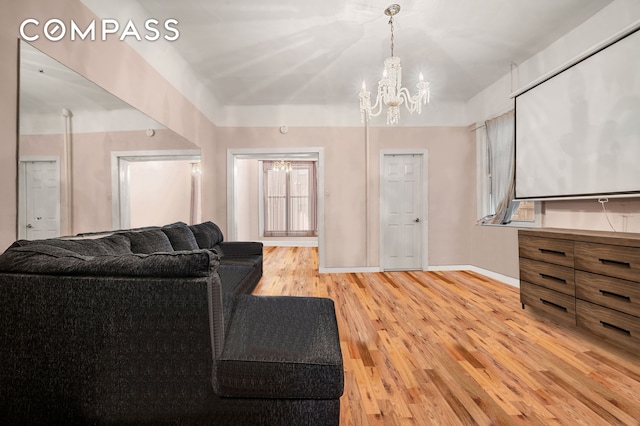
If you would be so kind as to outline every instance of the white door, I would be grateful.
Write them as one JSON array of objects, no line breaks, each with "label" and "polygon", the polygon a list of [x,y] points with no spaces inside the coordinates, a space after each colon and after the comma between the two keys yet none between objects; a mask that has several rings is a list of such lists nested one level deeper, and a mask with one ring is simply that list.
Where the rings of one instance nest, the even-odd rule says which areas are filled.
[{"label": "white door", "polygon": [[399,155],[383,155],[383,195],[382,204],[383,236],[382,245],[384,270],[413,270],[422,269],[423,213],[422,184],[422,154],[403,154]]},{"label": "white door", "polygon": [[20,215],[20,238],[33,239],[42,239],[60,236],[60,175],[57,161],[22,161],[21,166],[21,189],[20,194],[22,199],[20,203],[21,210]]}]

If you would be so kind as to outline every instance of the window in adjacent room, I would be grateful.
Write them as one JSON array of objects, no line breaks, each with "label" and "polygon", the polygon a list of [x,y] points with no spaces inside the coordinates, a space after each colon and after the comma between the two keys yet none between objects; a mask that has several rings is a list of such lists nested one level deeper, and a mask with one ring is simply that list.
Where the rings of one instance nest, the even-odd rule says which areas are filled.
[{"label": "window in adjacent room", "polygon": [[286,170],[274,169],[274,161],[262,161],[263,169],[264,237],[314,237],[318,235],[317,218],[317,161],[286,161],[291,166]]}]

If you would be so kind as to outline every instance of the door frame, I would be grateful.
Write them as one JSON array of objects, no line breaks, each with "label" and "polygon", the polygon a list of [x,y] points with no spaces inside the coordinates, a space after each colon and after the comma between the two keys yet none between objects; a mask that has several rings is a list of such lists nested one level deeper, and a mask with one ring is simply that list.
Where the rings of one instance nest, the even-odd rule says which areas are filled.
[{"label": "door frame", "polygon": [[128,170],[128,162],[155,161],[176,161],[180,160],[193,161],[201,161],[201,150],[155,150],[153,151],[117,151],[111,152],[112,214],[112,229],[118,230],[130,223],[130,201],[129,197],[130,177]]},{"label": "door frame", "polygon": [[243,159],[252,159],[261,160],[280,159],[284,157],[292,159],[315,159],[318,163],[318,189],[317,211],[318,229],[318,251],[319,271],[323,271],[325,267],[325,237],[324,214],[324,188],[325,156],[323,147],[303,147],[295,148],[255,148],[227,149],[227,236],[230,241],[237,240],[237,218],[236,211],[237,207],[236,190],[236,181],[238,180],[237,161]]},{"label": "door frame", "polygon": [[379,186],[380,190],[379,209],[379,215],[380,219],[379,223],[380,249],[379,257],[380,261],[380,270],[384,271],[384,252],[386,245],[384,240],[385,230],[384,208],[386,198],[384,161],[386,156],[401,155],[414,155],[422,157],[422,179],[421,184],[422,206],[421,212],[422,232],[421,242],[422,246],[421,267],[423,271],[428,270],[429,263],[428,260],[428,162],[428,150],[424,149],[408,150],[399,150],[388,149],[384,150],[380,150],[379,163]]},{"label": "door frame", "polygon": [[57,225],[58,235],[62,235],[61,220],[61,207],[62,199],[61,197],[62,185],[60,173],[60,156],[20,156],[18,163],[18,212],[17,231],[18,239],[26,238],[26,182],[25,163],[32,162],[55,162],[57,173],[58,186],[57,209],[58,213],[57,215],[58,221]]}]

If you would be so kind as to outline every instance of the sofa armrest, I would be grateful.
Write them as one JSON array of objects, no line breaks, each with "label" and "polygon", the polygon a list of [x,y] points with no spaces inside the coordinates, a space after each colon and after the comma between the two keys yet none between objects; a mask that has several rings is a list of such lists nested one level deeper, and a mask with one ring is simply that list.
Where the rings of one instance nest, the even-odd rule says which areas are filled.
[{"label": "sofa armrest", "polygon": [[222,252],[222,256],[225,257],[250,256],[263,255],[263,243],[259,242],[235,241],[230,242],[222,242],[218,244]]}]

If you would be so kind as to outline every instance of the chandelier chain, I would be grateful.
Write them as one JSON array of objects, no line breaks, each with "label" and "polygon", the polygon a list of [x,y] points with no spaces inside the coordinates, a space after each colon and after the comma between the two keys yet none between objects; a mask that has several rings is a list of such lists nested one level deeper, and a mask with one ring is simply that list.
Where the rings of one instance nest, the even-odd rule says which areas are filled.
[{"label": "chandelier chain", "polygon": [[393,16],[391,16],[389,22],[391,29],[391,39],[390,37],[391,44],[390,42],[391,48],[391,57],[395,56],[394,55],[394,23]]}]

